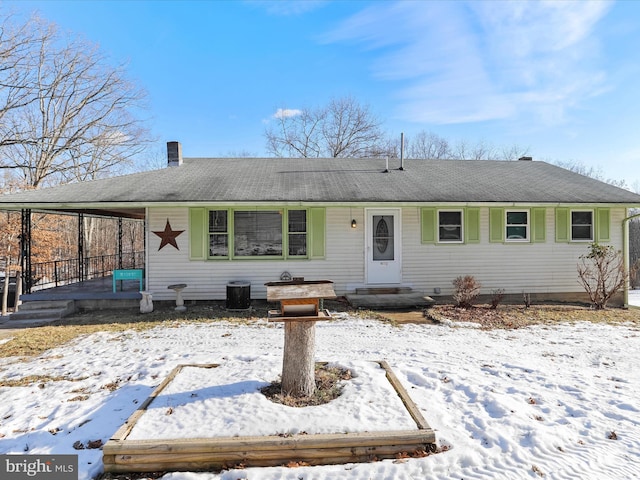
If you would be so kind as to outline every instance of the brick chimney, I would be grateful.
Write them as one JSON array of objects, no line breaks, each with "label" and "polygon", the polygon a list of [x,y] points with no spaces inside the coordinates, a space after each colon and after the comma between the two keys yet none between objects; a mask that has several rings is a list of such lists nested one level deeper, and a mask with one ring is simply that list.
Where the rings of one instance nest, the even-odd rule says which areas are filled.
[{"label": "brick chimney", "polygon": [[183,162],[181,145],[180,142],[175,141],[167,142],[167,151],[168,167],[176,167],[181,166]]}]

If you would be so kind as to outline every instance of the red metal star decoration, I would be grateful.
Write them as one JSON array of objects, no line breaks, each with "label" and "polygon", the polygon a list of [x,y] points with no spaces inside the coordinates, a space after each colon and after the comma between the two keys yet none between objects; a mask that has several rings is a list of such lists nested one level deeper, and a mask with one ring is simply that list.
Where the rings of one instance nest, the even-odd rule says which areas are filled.
[{"label": "red metal star decoration", "polygon": [[160,246],[159,246],[158,250],[160,250],[166,245],[171,245],[179,250],[176,240],[176,236],[177,237],[185,231],[183,230],[172,230],[168,218],[166,224],[164,231],[153,231],[154,234],[161,238]]}]

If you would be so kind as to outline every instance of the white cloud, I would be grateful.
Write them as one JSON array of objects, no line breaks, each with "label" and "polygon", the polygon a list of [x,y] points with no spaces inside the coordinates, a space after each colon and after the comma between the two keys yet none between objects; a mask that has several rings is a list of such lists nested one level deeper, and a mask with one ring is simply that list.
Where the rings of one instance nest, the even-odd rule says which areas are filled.
[{"label": "white cloud", "polygon": [[303,113],[302,112],[302,111],[298,109],[284,109],[280,108],[273,114],[272,118],[276,118],[277,119],[290,117],[297,116]]},{"label": "white cloud", "polygon": [[397,115],[406,120],[435,123],[457,123],[501,119],[511,119],[521,116],[534,117],[545,124],[563,122],[568,110],[587,98],[602,92],[607,78],[598,63],[598,41],[593,34],[595,26],[610,8],[610,2],[490,2],[444,2],[392,2],[377,3],[346,20],[322,40],[332,43],[355,43],[376,54],[371,63],[372,75],[381,80],[397,82],[396,97],[399,101]]}]

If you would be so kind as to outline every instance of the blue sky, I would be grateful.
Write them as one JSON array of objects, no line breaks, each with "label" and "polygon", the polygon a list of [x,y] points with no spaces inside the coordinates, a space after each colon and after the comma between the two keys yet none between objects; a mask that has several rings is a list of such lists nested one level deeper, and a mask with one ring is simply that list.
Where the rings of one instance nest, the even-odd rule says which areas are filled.
[{"label": "blue sky", "polygon": [[606,177],[626,181],[630,187],[640,187],[640,1],[607,2],[563,1],[544,2],[506,1],[276,1],[3,1],[2,9],[26,14],[36,11],[44,18],[95,43],[117,63],[128,61],[128,73],[149,95],[149,127],[158,139],[157,155],[164,155],[165,141],[180,140],[185,156],[223,156],[243,151],[265,156],[264,130],[279,108],[296,109],[326,105],[331,98],[351,96],[372,109],[390,135],[411,134],[426,129],[452,141],[485,142],[500,146],[517,145],[528,149],[533,159],[549,161],[576,161],[601,170]]}]

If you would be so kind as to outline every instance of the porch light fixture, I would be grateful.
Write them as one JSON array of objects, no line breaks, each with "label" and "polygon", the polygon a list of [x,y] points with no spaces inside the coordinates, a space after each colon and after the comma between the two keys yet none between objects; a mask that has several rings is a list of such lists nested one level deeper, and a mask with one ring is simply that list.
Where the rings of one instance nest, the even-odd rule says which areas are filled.
[{"label": "porch light fixture", "polygon": [[354,229],[357,227],[357,223],[355,219],[352,219],[351,224],[351,228],[355,228]]}]

